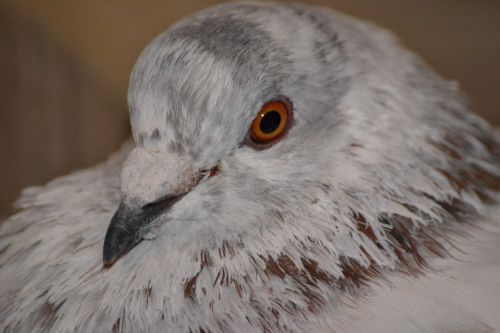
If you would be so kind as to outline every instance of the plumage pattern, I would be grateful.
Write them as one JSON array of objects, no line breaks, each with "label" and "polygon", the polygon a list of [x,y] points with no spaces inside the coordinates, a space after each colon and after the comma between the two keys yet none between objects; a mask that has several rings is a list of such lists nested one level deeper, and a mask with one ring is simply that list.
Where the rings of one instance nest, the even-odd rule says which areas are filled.
[{"label": "plumage pattern", "polygon": [[[211,8],[179,22],[154,40],[140,56],[130,79],[129,106],[134,143],[127,143],[120,152],[101,165],[54,180],[45,186],[27,189],[18,203],[19,211],[2,224],[0,232],[0,329],[6,332],[52,331],[127,332],[372,332],[490,332],[500,326],[495,314],[500,313],[498,277],[500,273],[498,210],[495,206],[500,188],[500,134],[470,111],[456,84],[443,80],[411,53],[401,48],[389,32],[329,10],[310,6],[267,3],[233,3]],[[103,268],[101,255],[105,231],[120,201],[143,206],[183,186],[190,191],[140,235],[145,239],[110,268]],[[285,139],[265,151],[241,145],[260,106],[278,96],[286,96],[293,105],[293,126]]]}]

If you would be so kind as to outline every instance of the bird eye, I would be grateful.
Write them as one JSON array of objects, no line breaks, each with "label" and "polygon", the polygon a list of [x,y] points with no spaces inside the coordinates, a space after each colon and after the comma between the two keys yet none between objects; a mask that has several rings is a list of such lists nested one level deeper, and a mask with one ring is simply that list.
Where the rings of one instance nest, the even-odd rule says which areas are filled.
[{"label": "bird eye", "polygon": [[282,101],[274,101],[268,103],[263,106],[253,121],[251,126],[249,135],[252,142],[258,145],[267,145],[280,138],[285,134],[289,127],[291,118],[290,109],[286,102]]}]

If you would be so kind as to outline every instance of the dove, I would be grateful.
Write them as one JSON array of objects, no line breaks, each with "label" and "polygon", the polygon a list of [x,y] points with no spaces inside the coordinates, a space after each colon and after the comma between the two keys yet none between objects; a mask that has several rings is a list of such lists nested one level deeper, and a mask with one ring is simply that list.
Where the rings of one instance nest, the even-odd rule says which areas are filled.
[{"label": "dove", "polygon": [[132,139],[102,164],[55,179],[47,184],[25,189],[16,205],[17,211],[0,225],[0,331],[5,332],[353,332],[493,332],[500,329],[500,133],[474,112],[456,83],[443,79],[388,31],[329,9],[301,4],[234,2],[205,9],[176,23],[148,44],[132,70],[128,95]]}]

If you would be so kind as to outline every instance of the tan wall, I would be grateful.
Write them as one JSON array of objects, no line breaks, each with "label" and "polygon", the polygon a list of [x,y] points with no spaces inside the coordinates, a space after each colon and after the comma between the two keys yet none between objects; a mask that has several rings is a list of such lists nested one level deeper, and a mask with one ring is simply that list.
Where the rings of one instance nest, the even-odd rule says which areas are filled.
[{"label": "tan wall", "polygon": [[[183,1],[149,0],[76,0],[68,1],[4,0],[0,3],[0,142],[0,213],[23,186],[45,182],[54,176],[82,166],[93,164],[119,145],[128,132],[126,115],[125,96],[130,69],[145,43],[173,22],[190,13],[218,1],[209,0]],[[500,124],[500,35],[500,1],[494,0],[320,0],[311,2],[330,6],[351,14],[374,21],[397,32],[405,44],[416,51],[446,77],[460,81],[464,90],[470,95],[478,111],[495,124]]]}]

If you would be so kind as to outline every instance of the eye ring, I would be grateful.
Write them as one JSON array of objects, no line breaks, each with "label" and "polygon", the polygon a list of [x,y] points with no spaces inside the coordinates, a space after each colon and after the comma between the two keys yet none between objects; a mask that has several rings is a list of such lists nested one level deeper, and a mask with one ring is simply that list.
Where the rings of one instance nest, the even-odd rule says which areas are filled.
[{"label": "eye ring", "polygon": [[283,98],[277,98],[264,104],[252,123],[247,136],[247,144],[258,149],[264,149],[273,145],[285,136],[293,121],[292,116],[292,106],[290,100]]}]

